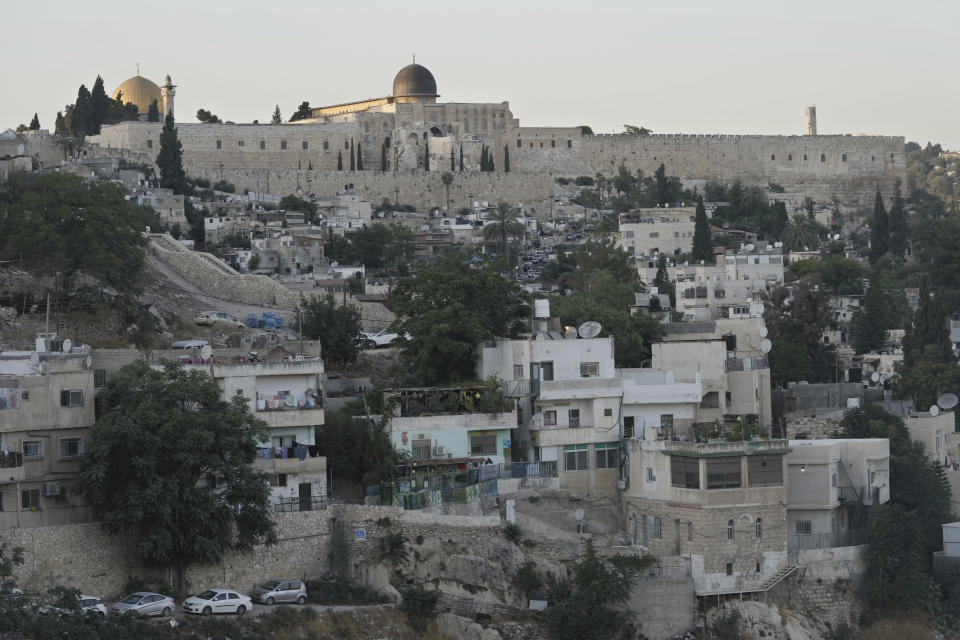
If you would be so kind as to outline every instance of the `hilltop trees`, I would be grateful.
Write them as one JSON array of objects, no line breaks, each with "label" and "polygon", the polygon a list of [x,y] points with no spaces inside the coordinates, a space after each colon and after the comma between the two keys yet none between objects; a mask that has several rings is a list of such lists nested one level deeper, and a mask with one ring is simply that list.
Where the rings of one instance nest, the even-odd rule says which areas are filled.
[{"label": "hilltop trees", "polygon": [[223,122],[219,117],[207,110],[201,108],[197,111],[196,115],[196,119],[202,123],[215,124],[219,124]]},{"label": "hilltop trees", "polygon": [[312,117],[312,110],[310,106],[308,101],[303,101],[299,106],[297,110],[291,117],[289,121],[292,122],[305,119],[308,119]]},{"label": "hilltop trees", "polygon": [[[139,559],[153,566],[176,568],[179,593],[185,591],[185,569],[193,563],[217,562],[227,551],[248,551],[256,544],[277,541],[268,499],[269,491],[265,476],[253,468],[258,443],[265,435],[264,424],[252,416],[244,398],[222,399],[219,385],[204,371],[187,371],[172,362],[157,371],[142,361],[125,366],[109,383],[99,398],[104,412],[91,431],[82,459],[81,489],[105,530],[130,544]],[[219,489],[210,479],[223,478]]]},{"label": "hilltop trees", "polygon": [[160,150],[156,160],[160,173],[160,187],[172,189],[175,194],[185,194],[188,188],[184,169],[182,163],[182,146],[178,137],[173,114],[168,112],[166,116],[160,139]]},{"label": "hilltop trees", "polygon": [[29,130],[38,130],[41,128],[37,113],[35,113],[29,125]]},{"label": "hilltop trees", "polygon": [[158,102],[155,98],[151,103],[148,110],[148,115],[147,120],[150,122],[159,122],[159,109]]},{"label": "hilltop trees", "polygon": [[271,124],[282,124],[282,116],[278,105],[277,104],[271,118]]},{"label": "hilltop trees", "polygon": [[136,120],[138,116],[138,109],[136,105],[122,102],[122,94],[118,95],[116,99],[112,99],[105,93],[103,79],[98,75],[93,86],[93,90],[88,90],[84,84],[79,87],[75,103],[67,105],[62,113],[63,127],[59,126],[59,115],[56,130],[59,135],[81,137],[98,134],[103,124],[112,124],[127,120]]},{"label": "hilltop trees", "polygon": [[709,262],[713,260],[713,244],[709,221],[708,221],[702,196],[698,200],[695,212],[695,223],[692,252],[692,256],[695,261],[701,260]]},{"label": "hilltop trees", "polygon": [[311,296],[301,305],[303,323],[302,328],[304,335],[320,341],[322,354],[327,362],[334,366],[349,365],[356,360],[357,349],[353,342],[360,329],[360,313],[351,306],[343,305],[337,306],[333,294],[328,294],[325,298]]}]

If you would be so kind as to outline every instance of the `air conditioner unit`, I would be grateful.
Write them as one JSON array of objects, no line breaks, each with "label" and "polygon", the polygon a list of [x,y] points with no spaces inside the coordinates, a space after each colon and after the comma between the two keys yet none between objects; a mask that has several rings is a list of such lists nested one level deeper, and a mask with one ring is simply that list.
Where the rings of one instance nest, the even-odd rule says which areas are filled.
[{"label": "air conditioner unit", "polygon": [[43,496],[52,497],[59,496],[61,492],[60,482],[48,482],[44,483],[42,492]]},{"label": "air conditioner unit", "polygon": [[626,480],[618,480],[618,489],[623,490],[627,489],[626,488]]}]

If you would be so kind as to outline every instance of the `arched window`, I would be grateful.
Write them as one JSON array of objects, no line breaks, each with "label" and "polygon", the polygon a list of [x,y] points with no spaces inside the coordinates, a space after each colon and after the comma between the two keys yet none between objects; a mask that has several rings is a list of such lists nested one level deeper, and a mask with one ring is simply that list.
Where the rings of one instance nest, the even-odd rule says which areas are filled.
[{"label": "arched window", "polygon": [[762,518],[757,518],[755,523],[756,533],[756,538],[762,538],[763,532]]},{"label": "arched window", "polygon": [[820,159],[821,162],[825,162],[826,158],[825,154],[821,154]]},{"label": "arched window", "polygon": [[775,161],[775,154],[771,154],[770,159],[771,161]]},{"label": "arched window", "polygon": [[730,519],[727,524],[727,530],[728,540],[734,540],[735,535],[734,530],[734,520]]}]

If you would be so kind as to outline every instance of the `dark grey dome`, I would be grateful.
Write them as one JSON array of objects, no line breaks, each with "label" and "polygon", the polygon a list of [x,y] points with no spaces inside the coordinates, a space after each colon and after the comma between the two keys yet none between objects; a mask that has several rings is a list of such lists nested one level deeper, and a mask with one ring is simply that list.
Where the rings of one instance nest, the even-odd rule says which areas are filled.
[{"label": "dark grey dome", "polygon": [[395,77],[393,84],[393,97],[411,96],[438,97],[436,81],[433,75],[428,69],[421,65],[414,63],[401,69]]}]

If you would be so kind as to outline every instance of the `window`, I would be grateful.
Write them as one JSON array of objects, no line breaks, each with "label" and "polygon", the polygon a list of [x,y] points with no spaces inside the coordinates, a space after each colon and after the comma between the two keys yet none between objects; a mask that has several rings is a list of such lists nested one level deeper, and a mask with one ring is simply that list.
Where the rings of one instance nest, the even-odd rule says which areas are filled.
[{"label": "window", "polygon": [[635,438],[635,416],[625,416],[623,420],[623,438]]},{"label": "window", "polygon": [[673,414],[662,414],[660,417],[660,425],[662,430],[666,432],[671,432],[673,429]]},{"label": "window", "polygon": [[277,481],[277,486],[284,487],[288,486],[287,485],[287,474],[278,474]]},{"label": "window", "polygon": [[567,148],[572,148],[572,140],[567,139]]},{"label": "window", "polygon": [[568,423],[570,428],[580,428],[580,415],[579,409],[569,409],[568,412]]},{"label": "window", "polygon": [[42,457],[44,453],[43,441],[36,440],[38,441],[27,441],[23,442],[23,453],[24,457]]},{"label": "window", "polygon": [[11,409],[18,409],[18,389],[15,387],[0,387],[0,410]]},{"label": "window", "polygon": [[94,369],[94,388],[102,388],[106,386],[106,369]]},{"label": "window", "polygon": [[837,487],[838,485],[838,477],[836,472],[834,472],[833,474],[832,472],[831,483],[831,487]]},{"label": "window", "polygon": [[755,534],[758,539],[762,538],[763,534],[763,527],[761,518],[757,518],[755,524]]},{"label": "window", "polygon": [[59,441],[60,447],[60,458],[70,458],[79,457],[83,452],[83,438],[64,438]]},{"label": "window", "polygon": [[598,443],[594,445],[597,469],[612,469],[617,468],[619,456],[619,444],[616,442],[609,442],[607,443]]},{"label": "window", "polygon": [[847,162],[847,154],[842,154],[842,162]]},{"label": "window", "polygon": [[243,397],[243,390],[241,389],[236,389],[235,392],[235,396],[239,397]]},{"label": "window", "polygon": [[82,390],[62,390],[60,404],[63,407],[74,407],[83,406],[83,394]]},{"label": "window", "polygon": [[307,150],[308,148],[308,141],[302,141],[302,148],[303,150]]},{"label": "window", "polygon": [[624,233],[624,237],[627,238],[634,238],[634,231],[625,231]]},{"label": "window", "polygon": [[657,232],[650,232],[649,235],[650,238],[657,238],[659,237],[659,233]]},{"label": "window", "polygon": [[265,140],[261,140],[259,143],[259,148],[262,150],[266,149],[265,148]]},{"label": "window", "polygon": [[350,146],[349,141],[345,140],[344,143],[344,149],[347,150],[348,150]]},{"label": "window", "polygon": [[553,362],[542,362],[540,366],[542,374],[542,380],[547,381],[554,381],[554,373]]},{"label": "window", "polygon": [[414,459],[423,460],[431,458],[431,439],[414,439],[412,442],[412,458]]},{"label": "window", "polygon": [[497,454],[497,437],[494,433],[493,435],[471,435],[470,439],[471,447],[471,455],[476,456],[488,456]]},{"label": "window", "polygon": [[656,480],[654,469],[651,467],[646,467],[646,481],[651,482],[655,482]]},{"label": "window", "polygon": [[775,161],[775,154],[771,154],[770,159],[771,161]]},{"label": "window", "polygon": [[807,154],[804,154],[803,156],[803,160],[806,161],[807,161],[808,157],[807,158]]},{"label": "window", "polygon": [[285,141],[281,141],[281,147],[280,145],[281,150],[286,150],[287,148],[287,142]]},{"label": "window", "polygon": [[761,573],[762,571],[763,561],[762,557],[758,557],[758,558],[755,564],[755,569],[756,573]]},{"label": "window", "polygon": [[811,534],[812,528],[811,521],[804,520],[802,521],[796,521],[795,525],[797,534]]},{"label": "window", "polygon": [[728,540],[735,540],[735,535],[734,520],[730,519],[727,524],[727,534]]},{"label": "window", "polygon": [[522,364],[520,365],[513,365],[513,380],[523,380],[525,376],[524,368]]},{"label": "window", "polygon": [[522,143],[521,139],[518,138],[516,142],[517,149],[522,147]]},{"label": "window", "polygon": [[22,490],[22,509],[38,509],[40,506],[40,490],[37,489]]},{"label": "window", "polygon": [[[323,144],[323,150],[325,151],[329,150],[329,143],[328,141],[324,141]],[[387,146],[389,146],[388,143]]]},{"label": "window", "polygon": [[733,564],[734,563],[730,562],[726,564],[726,575],[731,576],[733,575]]},{"label": "window", "polygon": [[661,518],[657,517],[652,518],[653,523],[652,532],[652,538],[662,538],[662,523]]},{"label": "window", "polygon": [[564,445],[564,451],[565,471],[581,471],[588,470],[588,445],[583,444],[581,445]]},{"label": "window", "polygon": [[700,489],[699,464],[699,459],[694,457],[684,456],[671,456],[671,486],[681,488]]},{"label": "window", "polygon": [[557,414],[556,410],[551,410],[547,411],[544,411],[544,425],[549,426],[555,426],[557,423]]},{"label": "window", "polygon": [[820,159],[821,162],[825,162],[826,159],[825,154],[821,154]]},{"label": "window", "polygon": [[607,417],[612,417],[612,408],[605,408],[604,411],[604,416]]},{"label": "window", "polygon": [[147,142],[147,148],[153,148],[153,141],[152,139],[148,139]]},{"label": "window", "polygon": [[238,142],[238,146],[240,147],[244,147],[244,142],[243,140],[239,140]]},{"label": "window", "polygon": [[693,539],[693,526],[692,522],[688,522],[687,527],[687,537],[688,541],[692,541]]},{"label": "window", "polygon": [[221,140],[217,140],[216,143],[216,147],[217,149],[221,149],[222,147],[222,142]]},{"label": "window", "polygon": [[599,362],[580,362],[580,375],[583,377],[593,377],[599,375]]},{"label": "window", "polygon": [[782,455],[762,455],[760,456],[748,456],[748,463],[749,487],[760,487],[783,486],[782,463]]},{"label": "window", "polygon": [[710,391],[703,396],[700,405],[701,408],[719,408],[719,393],[716,391]]},{"label": "window", "polygon": [[720,457],[706,460],[707,484],[707,489],[718,489],[739,488],[741,485],[740,470],[740,457]]},{"label": "window", "polygon": [[788,161],[792,161],[792,154],[788,154]]},{"label": "window", "polygon": [[[384,139],[384,145],[387,149],[391,147],[391,140],[390,136],[386,136]],[[327,144],[325,141],[324,146],[325,144],[324,149],[327,149]]]}]

